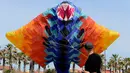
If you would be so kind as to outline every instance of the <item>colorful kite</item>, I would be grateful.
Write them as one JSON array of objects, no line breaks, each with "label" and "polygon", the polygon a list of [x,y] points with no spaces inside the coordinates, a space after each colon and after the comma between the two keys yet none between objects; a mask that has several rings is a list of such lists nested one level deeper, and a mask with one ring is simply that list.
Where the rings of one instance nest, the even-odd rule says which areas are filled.
[{"label": "colorful kite", "polygon": [[84,14],[80,12],[82,11],[70,2],[66,1],[65,1],[54,7],[44,12],[39,15],[30,22],[17,30],[10,32],[7,33],[6,36],[10,42],[11,42],[18,48],[27,55],[33,60],[37,63],[41,65],[43,67],[47,65],[48,63],[53,62],[57,71],[57,73],[69,73],[70,63],[73,62],[74,62],[81,67],[84,66],[85,63],[88,57],[88,53],[86,49],[84,47],[80,47],[80,46],[86,44],[84,43],[91,42],[94,46],[94,52],[97,53],[101,53],[105,50],[119,37],[119,33],[108,29],[100,25],[99,25],[88,16],[82,15]]}]

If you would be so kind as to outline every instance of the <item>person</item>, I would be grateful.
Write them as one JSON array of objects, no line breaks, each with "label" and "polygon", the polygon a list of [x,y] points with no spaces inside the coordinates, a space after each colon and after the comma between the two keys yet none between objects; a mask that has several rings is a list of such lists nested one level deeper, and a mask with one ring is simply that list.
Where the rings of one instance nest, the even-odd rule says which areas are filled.
[{"label": "person", "polygon": [[85,64],[85,71],[87,71],[91,73],[101,73],[101,68],[102,60],[99,54],[93,52],[93,44],[89,42],[90,43],[86,43],[85,46],[86,49],[89,53],[90,54]]}]

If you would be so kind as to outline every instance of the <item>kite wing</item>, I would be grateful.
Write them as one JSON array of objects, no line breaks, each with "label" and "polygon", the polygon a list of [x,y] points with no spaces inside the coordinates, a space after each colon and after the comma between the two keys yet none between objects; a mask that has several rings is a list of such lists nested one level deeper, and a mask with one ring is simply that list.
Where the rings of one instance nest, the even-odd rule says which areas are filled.
[{"label": "kite wing", "polygon": [[18,48],[32,59],[37,63],[44,67],[46,64],[47,60],[44,58],[47,57],[47,53],[45,52],[46,46],[43,45],[43,42],[45,42],[45,40],[43,40],[43,37],[47,38],[48,37],[45,30],[45,26],[48,26],[48,24],[46,20],[46,17],[45,17],[41,14],[38,16],[30,22],[24,26],[17,30],[16,31],[8,32],[6,34],[7,39],[12,43]]},{"label": "kite wing", "polygon": [[94,46],[94,52],[99,54],[106,50],[119,36],[119,33],[115,31],[110,30],[106,28],[103,26],[99,25],[88,16],[87,18],[81,18],[83,17],[80,18],[83,23],[80,28],[80,30],[83,29],[84,31],[82,38],[82,39],[84,42],[82,43],[91,42]]}]

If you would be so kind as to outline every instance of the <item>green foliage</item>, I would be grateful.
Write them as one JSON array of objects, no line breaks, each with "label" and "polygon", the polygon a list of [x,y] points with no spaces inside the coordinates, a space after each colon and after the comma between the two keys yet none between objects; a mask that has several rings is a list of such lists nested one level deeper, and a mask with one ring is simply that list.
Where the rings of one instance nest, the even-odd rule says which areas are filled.
[{"label": "green foliage", "polygon": [[4,70],[4,73],[16,73],[15,70]]},{"label": "green foliage", "polygon": [[56,73],[55,69],[49,69],[44,72],[46,73]]},{"label": "green foliage", "polygon": [[5,70],[4,73],[10,73],[12,71],[8,70]]}]

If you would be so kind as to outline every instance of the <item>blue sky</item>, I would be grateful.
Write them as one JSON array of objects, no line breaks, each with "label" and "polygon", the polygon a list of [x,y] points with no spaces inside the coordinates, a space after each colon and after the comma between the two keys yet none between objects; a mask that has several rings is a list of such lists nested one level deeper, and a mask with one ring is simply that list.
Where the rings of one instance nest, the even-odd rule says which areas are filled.
[{"label": "blue sky", "polygon": [[[98,23],[110,29],[118,31],[120,33],[120,37],[110,46],[106,52],[107,52],[107,58],[108,58],[113,54],[120,54],[120,56],[125,57],[130,57],[130,47],[129,49],[130,43],[129,45],[130,39],[130,4],[130,0],[69,0],[71,1],[76,5],[81,8],[84,13],[89,16]],[[10,31],[15,30],[26,24],[35,17],[46,10],[47,9],[53,7],[62,1],[64,0],[0,0],[0,46],[3,46],[10,42],[6,39],[5,34],[6,32]]]}]

